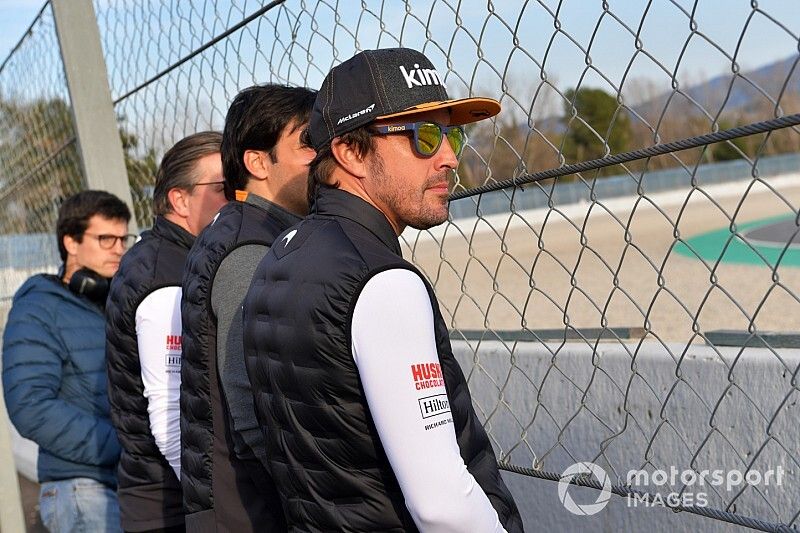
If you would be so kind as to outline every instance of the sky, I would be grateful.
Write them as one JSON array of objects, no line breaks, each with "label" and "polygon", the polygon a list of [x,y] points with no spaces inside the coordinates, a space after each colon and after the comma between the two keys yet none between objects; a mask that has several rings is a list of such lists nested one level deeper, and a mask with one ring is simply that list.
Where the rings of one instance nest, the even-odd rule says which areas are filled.
[{"label": "sky", "polygon": [[[698,0],[696,12],[700,30],[730,53],[734,51],[750,6],[750,0]],[[674,28],[685,28],[685,16],[680,13],[679,7],[691,13],[694,0],[655,0],[652,4],[650,17],[642,32],[646,45],[664,53],[659,55],[668,64],[680,50],[675,45],[676,40],[683,36],[674,34]],[[781,38],[775,39],[774,25],[757,16],[751,23],[753,28],[746,37],[742,62],[743,68],[751,68],[797,53],[797,44]],[[0,0],[0,60],[4,60],[44,4],[44,0]],[[600,12],[600,0],[571,0],[561,2],[560,18],[564,21],[564,29],[578,37],[585,36],[587,41]],[[520,35],[533,46],[545,47],[546,43],[536,37],[548,37],[552,31],[552,24],[544,9],[554,12],[559,8],[559,0],[540,0],[527,10],[528,14],[521,22]],[[797,14],[797,0],[758,0],[759,7],[786,25],[797,35],[800,30],[800,18]],[[719,53],[709,46],[707,51],[687,55],[687,69],[694,70],[703,75],[716,75],[726,63]],[[610,7],[625,22],[632,26],[638,23],[648,2],[644,0],[609,0]],[[492,3],[500,16],[509,21],[514,21],[519,1],[505,1]],[[632,40],[624,32],[605,31],[606,43],[598,41],[598,45],[613,48],[623,41]],[[433,0],[410,0],[414,8],[428,9]],[[399,15],[406,10],[400,0],[388,0],[387,7],[392,1]],[[482,0],[466,0],[461,4],[468,6],[472,1],[484,12],[486,3]],[[553,63],[569,63],[572,58],[556,55]],[[435,31],[439,23],[433,20],[430,27]],[[759,29],[759,25],[769,32],[770,39]],[[559,66],[550,64],[549,68],[559,71]],[[544,22],[546,26],[539,27],[537,19]]]},{"label": "sky", "polygon": [[44,0],[0,0],[0,62],[4,61],[12,49],[19,41],[33,20],[36,15],[44,4]]},{"label": "sky", "polygon": [[[360,1],[338,2],[341,25],[334,33],[331,3],[304,2],[308,13],[299,27],[291,27],[278,8],[182,68],[117,108],[117,113],[130,117],[146,116],[151,123],[137,127],[141,132],[169,128],[159,145],[196,127],[219,127],[230,97],[243,86],[272,80],[317,87],[334,60],[332,48],[340,61],[361,48],[396,46],[400,35],[405,45],[424,49],[438,69],[447,68],[446,83],[452,96],[465,96],[466,92],[503,95],[504,112],[542,117],[561,111],[551,85],[561,91],[576,86],[600,88],[613,94],[620,86],[627,104],[648,97],[635,80],[651,81],[659,94],[669,91],[673,72],[684,88],[731,71],[733,56],[742,72],[798,54],[800,26],[796,0],[607,0],[610,12],[604,14],[600,0],[408,0],[410,8],[401,0],[362,0],[369,14],[362,12]],[[194,50],[267,2],[258,0],[99,0],[102,10],[112,10],[112,17],[100,17],[112,94],[116,98]],[[5,58],[41,8],[45,0],[0,0],[0,61]],[[298,45],[289,54],[284,47],[295,33]],[[285,5],[297,12],[300,0],[288,0]],[[689,29],[690,13],[698,25],[695,33]],[[305,44],[314,59],[312,66],[306,61]],[[585,49],[590,50],[592,68],[587,68]],[[459,21],[449,6],[460,6]],[[562,31],[553,30],[556,17]],[[272,25],[282,34],[276,40]],[[637,52],[636,33],[643,52]],[[383,32],[375,16],[382,16]],[[487,5],[491,5],[495,15],[488,15]],[[762,12],[752,12],[754,3]],[[540,83],[544,76],[550,85]]]}]

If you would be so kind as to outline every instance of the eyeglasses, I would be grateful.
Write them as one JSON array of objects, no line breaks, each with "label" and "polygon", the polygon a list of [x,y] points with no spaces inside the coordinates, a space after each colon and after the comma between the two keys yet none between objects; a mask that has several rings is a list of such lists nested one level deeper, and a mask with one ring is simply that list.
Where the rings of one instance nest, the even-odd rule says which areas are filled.
[{"label": "eyeglasses", "polygon": [[200,194],[200,190],[196,191],[196,188],[200,186],[215,186],[211,189],[203,189],[206,190],[210,190],[214,193],[218,193],[220,194],[224,193],[225,187],[225,180],[217,180],[219,181],[199,182],[194,184],[190,186],[187,190],[190,195]]},{"label": "eyeglasses", "polygon": [[136,242],[137,236],[132,234],[128,234],[120,236],[108,234],[93,234],[84,232],[84,234],[97,239],[100,247],[107,250],[112,248],[116,245],[117,241],[120,241],[124,249],[127,249]]},{"label": "eyeglasses", "polygon": [[432,122],[416,122],[411,123],[377,126],[372,128],[373,133],[384,135],[391,134],[405,134],[413,132],[414,146],[417,153],[423,157],[431,157],[437,152],[441,145],[443,137],[447,138],[455,155],[459,157],[467,141],[467,136],[462,126],[445,126]]}]

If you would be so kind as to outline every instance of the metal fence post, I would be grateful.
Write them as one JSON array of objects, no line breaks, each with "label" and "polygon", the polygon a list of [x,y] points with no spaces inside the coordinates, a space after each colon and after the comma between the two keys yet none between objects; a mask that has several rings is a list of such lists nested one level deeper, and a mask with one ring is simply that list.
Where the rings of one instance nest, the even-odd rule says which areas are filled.
[{"label": "metal fence post", "polygon": [[[91,0],[52,0],[52,6],[72,107],[77,138],[86,181],[89,188],[109,191],[124,201],[134,214],[133,205],[121,141],[108,82],[106,65],[103,55],[95,12]],[[131,222],[131,227],[136,225],[135,217]]]},{"label": "metal fence post", "polygon": [[14,532],[25,531],[25,525],[18,479],[11,446],[11,440],[7,423],[6,409],[2,393],[2,386],[0,382],[0,531]]}]

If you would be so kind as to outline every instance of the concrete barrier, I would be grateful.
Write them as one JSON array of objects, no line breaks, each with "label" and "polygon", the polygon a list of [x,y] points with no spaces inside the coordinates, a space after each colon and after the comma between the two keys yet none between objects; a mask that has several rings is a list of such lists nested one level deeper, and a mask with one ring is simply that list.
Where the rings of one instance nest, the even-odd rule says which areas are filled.
[{"label": "concrete barrier", "polygon": [[[748,465],[762,473],[781,466],[783,473],[781,486],[738,486],[729,491],[723,486],[695,486],[689,493],[705,492],[709,506],[723,508],[733,501],[736,513],[773,522],[790,521],[800,500],[800,481],[797,446],[800,439],[795,372],[800,364],[800,350],[716,348],[699,345],[663,345],[656,342],[630,343],[600,343],[596,349],[586,344],[473,342],[453,341],[454,351],[468,379],[477,411],[488,426],[496,451],[511,463],[561,474],[567,467],[582,460],[599,464],[615,482],[624,482],[629,471],[711,469],[747,471]],[[701,517],[613,497],[605,508],[594,516],[577,516],[568,512],[560,501],[556,482],[503,472],[530,530],[633,531],[731,531],[732,525]],[[14,458],[19,472],[35,480],[36,446],[16,435],[13,439]],[[599,493],[591,489],[570,486],[569,495],[578,503],[593,503]],[[666,495],[682,486],[653,485],[636,488]]]},{"label": "concrete barrier", "polygon": [[0,418],[0,531],[15,532],[25,530],[24,516],[21,501],[20,492],[15,465],[13,450],[15,450],[9,433],[13,428],[7,421],[6,409],[2,393],[2,384],[0,383]]},{"label": "concrete barrier", "polygon": [[[781,484],[741,485],[730,488],[713,484],[710,474],[701,488],[698,481],[686,488],[686,494],[704,492],[709,506],[724,509],[729,503],[737,513],[771,522],[788,522],[798,511],[800,484],[797,445],[800,440],[795,372],[800,364],[800,350],[716,348],[700,345],[683,346],[644,342],[640,344],[600,343],[595,347],[578,343],[564,344],[477,342],[457,341],[452,346],[469,380],[475,406],[489,428],[496,450],[514,464],[559,474],[578,461],[590,461],[602,467],[615,483],[626,480],[629,471],[678,471],[677,484],[656,485],[658,476],[635,488],[664,495],[682,490],[679,475],[685,470],[720,469],[725,477],[730,471],[782,471]],[[646,508],[643,504],[613,495],[606,508],[592,516],[577,516],[568,512],[560,501],[556,482],[504,472],[528,528],[546,531],[728,531],[735,526],[687,513],[676,513],[663,507]],[[593,489],[570,487],[569,494],[578,503],[594,503],[599,493]]]}]

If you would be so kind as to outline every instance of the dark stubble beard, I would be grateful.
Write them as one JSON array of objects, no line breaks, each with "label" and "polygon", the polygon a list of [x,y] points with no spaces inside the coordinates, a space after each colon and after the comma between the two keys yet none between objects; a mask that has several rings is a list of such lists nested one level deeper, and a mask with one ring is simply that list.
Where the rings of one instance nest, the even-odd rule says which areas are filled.
[{"label": "dark stubble beard", "polygon": [[448,219],[448,210],[444,208],[443,212],[429,206],[425,201],[424,194],[428,187],[447,179],[447,172],[443,171],[430,177],[423,190],[417,191],[403,186],[403,178],[386,174],[384,161],[378,152],[374,150],[367,168],[377,183],[378,195],[383,204],[390,208],[403,224],[419,230],[425,230],[443,223]]}]

